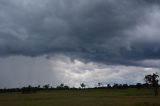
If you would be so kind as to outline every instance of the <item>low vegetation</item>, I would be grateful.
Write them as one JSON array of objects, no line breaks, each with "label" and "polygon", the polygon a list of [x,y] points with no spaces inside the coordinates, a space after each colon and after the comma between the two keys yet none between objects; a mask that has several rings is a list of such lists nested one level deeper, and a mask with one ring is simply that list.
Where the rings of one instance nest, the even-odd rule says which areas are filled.
[{"label": "low vegetation", "polygon": [[37,93],[28,94],[16,93],[1,93],[0,96],[0,106],[160,106],[160,96],[154,96],[153,91],[154,90],[148,89],[141,89],[131,88],[129,89],[91,89],[71,90],[60,90],[44,91],[40,91]]}]

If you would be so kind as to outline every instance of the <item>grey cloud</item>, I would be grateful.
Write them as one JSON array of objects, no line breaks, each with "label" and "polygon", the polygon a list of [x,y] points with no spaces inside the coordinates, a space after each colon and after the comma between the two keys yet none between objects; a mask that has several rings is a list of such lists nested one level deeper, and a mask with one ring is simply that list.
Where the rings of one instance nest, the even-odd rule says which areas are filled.
[{"label": "grey cloud", "polygon": [[147,67],[151,67],[160,68],[159,63],[160,65],[160,60],[158,59],[151,59],[147,60],[143,60],[135,62],[136,63],[138,63],[136,64],[142,66]]},{"label": "grey cloud", "polygon": [[[154,1],[146,0],[141,1],[135,0],[136,1],[126,0],[121,1],[115,0],[72,0],[44,0],[46,1],[39,0],[31,1],[17,0],[13,1],[9,0],[2,0],[0,7],[0,23],[1,21],[0,30],[0,55],[3,56],[21,55],[28,56],[39,56],[46,55],[51,56],[57,54],[62,54],[67,55],[74,58],[85,59],[83,60],[102,62],[110,64],[133,64],[132,61],[136,60],[140,60],[153,58],[159,58],[160,49],[159,44],[151,43],[145,40],[145,35],[142,36],[144,39],[133,37],[135,33],[141,35],[139,31],[135,30],[135,27],[142,26],[146,24],[146,20],[152,22],[152,18],[149,19],[147,16],[151,13],[159,2],[155,0]],[[151,48],[156,45],[156,52]],[[140,43],[143,39],[144,42]],[[147,24],[150,26],[152,24]]]},{"label": "grey cloud", "polygon": [[[6,58],[0,58],[0,66],[1,68],[0,73],[1,71],[0,78],[0,88],[6,88],[21,87],[30,85],[35,86],[40,85],[49,84],[55,87],[60,84],[62,83],[66,84],[70,86],[79,87],[82,82],[86,84],[91,87],[95,86],[98,82],[102,82],[104,84],[124,83],[131,84],[135,84],[139,82],[143,83],[143,77],[148,74],[159,71],[159,68],[152,68],[137,66],[112,65],[108,65],[95,62],[91,62],[85,63],[82,61],[75,59],[74,61],[69,57],[61,55],[57,55],[52,57],[52,59],[47,59],[44,57],[36,57],[34,58],[22,56],[14,56]],[[153,63],[154,60],[145,60],[147,61],[142,61],[141,64],[148,64]],[[160,61],[155,62],[158,64],[159,62]]]}]

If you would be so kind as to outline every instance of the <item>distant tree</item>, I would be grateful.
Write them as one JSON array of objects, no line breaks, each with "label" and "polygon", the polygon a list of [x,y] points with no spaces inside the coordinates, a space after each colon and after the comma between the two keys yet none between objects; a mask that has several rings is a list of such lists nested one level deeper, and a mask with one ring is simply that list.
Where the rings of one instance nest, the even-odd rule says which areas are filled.
[{"label": "distant tree", "polygon": [[146,83],[145,83],[141,85],[143,86],[141,87],[145,88],[149,88],[150,84]]},{"label": "distant tree", "polygon": [[39,85],[36,87],[39,89],[42,87]]},{"label": "distant tree", "polygon": [[145,80],[147,84],[152,85],[150,86],[154,88],[154,91],[156,97],[158,94],[158,86],[159,88],[158,84],[159,80],[158,79],[159,76],[158,73],[154,73],[152,74],[146,75],[144,79]]},{"label": "distant tree", "polygon": [[109,84],[107,84],[107,88],[111,88],[111,85]]},{"label": "distant tree", "polygon": [[66,86],[65,84],[64,89],[70,89],[70,88],[67,84]]},{"label": "distant tree", "polygon": [[101,87],[102,85],[103,84],[99,82],[98,85],[98,87]]},{"label": "distant tree", "polygon": [[123,84],[122,87],[123,89],[127,89],[128,88],[128,84]]},{"label": "distant tree", "polygon": [[42,87],[45,89],[49,89],[50,85],[48,84],[47,84]]},{"label": "distant tree", "polygon": [[59,87],[64,88],[64,84],[63,83],[59,85],[61,86]]},{"label": "distant tree", "polygon": [[81,88],[85,88],[87,86],[83,83],[80,84]]},{"label": "distant tree", "polygon": [[113,88],[119,88],[119,84],[116,84],[116,82],[113,86]]},{"label": "distant tree", "polygon": [[36,93],[37,92],[37,88],[36,87],[32,87],[30,84],[28,87],[23,87],[21,90],[21,91],[23,94],[32,93]]},{"label": "distant tree", "polygon": [[142,85],[141,83],[137,83],[136,86],[137,89],[141,89]]},{"label": "distant tree", "polygon": [[57,89],[69,89],[69,86],[65,85],[62,83],[58,86],[57,85]]}]

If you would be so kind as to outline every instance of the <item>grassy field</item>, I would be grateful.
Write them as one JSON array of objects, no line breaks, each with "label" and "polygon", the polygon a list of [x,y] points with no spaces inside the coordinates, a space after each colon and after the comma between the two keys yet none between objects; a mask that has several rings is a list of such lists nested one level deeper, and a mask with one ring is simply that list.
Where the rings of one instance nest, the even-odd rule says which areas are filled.
[{"label": "grassy field", "polygon": [[35,94],[31,94],[11,93],[1,93],[0,96],[0,106],[160,106],[160,96],[156,97],[153,95],[153,91],[152,90],[144,89],[139,89],[141,90],[135,89],[128,89],[124,90],[112,89],[98,89],[96,90],[64,90],[46,91],[42,91]]}]

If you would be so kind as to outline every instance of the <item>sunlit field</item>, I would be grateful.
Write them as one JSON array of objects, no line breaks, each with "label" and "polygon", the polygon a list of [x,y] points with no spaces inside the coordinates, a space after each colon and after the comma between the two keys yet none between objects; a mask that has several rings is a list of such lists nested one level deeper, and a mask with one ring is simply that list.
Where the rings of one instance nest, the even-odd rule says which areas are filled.
[{"label": "sunlit field", "polygon": [[34,94],[30,94],[12,93],[1,93],[0,96],[0,106],[160,106],[160,96],[155,97],[152,90],[148,89],[123,89],[92,89],[88,90],[62,90],[44,91],[40,91]]}]

